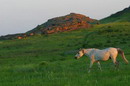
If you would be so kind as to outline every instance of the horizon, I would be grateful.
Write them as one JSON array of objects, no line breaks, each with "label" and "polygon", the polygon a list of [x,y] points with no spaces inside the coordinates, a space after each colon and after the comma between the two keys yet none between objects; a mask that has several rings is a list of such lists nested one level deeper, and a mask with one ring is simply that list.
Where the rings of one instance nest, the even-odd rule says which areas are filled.
[{"label": "horizon", "polygon": [[129,1],[130,3],[130,0],[123,0],[125,1],[119,0],[109,0],[105,1],[101,0],[100,1],[88,0],[79,0],[81,1],[76,0],[75,2],[67,0],[57,0],[53,1],[49,0],[45,1],[39,0],[40,1],[34,0],[35,1],[28,0],[24,0],[20,1],[14,0],[9,1],[7,0],[0,0],[0,8],[1,12],[0,17],[1,20],[0,25],[0,36],[4,35],[20,33],[24,33],[34,28],[38,25],[45,23],[49,19],[56,17],[63,16],[71,13],[75,13],[82,14],[91,18],[100,20],[101,19],[109,16],[130,6]]}]

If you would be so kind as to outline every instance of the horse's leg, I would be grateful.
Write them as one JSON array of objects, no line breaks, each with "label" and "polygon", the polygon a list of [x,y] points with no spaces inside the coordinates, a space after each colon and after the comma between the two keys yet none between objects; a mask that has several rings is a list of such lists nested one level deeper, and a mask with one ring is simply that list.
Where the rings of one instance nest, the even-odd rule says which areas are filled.
[{"label": "horse's leg", "polygon": [[96,63],[98,64],[98,68],[102,71],[102,69],[99,61]]},{"label": "horse's leg", "polygon": [[113,59],[112,60],[115,66],[115,69],[119,69],[119,64],[116,60],[116,56],[111,58]]},{"label": "horse's leg", "polygon": [[88,73],[90,73],[92,66],[94,62],[92,61],[91,60],[89,68]]},{"label": "horse's leg", "polygon": [[115,64],[117,70],[118,68],[119,70],[119,62],[117,61],[115,62],[116,66]]},{"label": "horse's leg", "polygon": [[89,68],[88,73],[90,73],[92,67],[94,62],[95,62],[94,55],[92,55],[90,59],[90,64]]}]

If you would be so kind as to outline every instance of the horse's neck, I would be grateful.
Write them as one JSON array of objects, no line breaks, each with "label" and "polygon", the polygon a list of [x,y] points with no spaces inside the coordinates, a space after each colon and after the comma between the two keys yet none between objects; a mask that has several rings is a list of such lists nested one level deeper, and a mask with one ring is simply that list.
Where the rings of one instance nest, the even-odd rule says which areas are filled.
[{"label": "horse's neck", "polygon": [[90,57],[94,50],[95,49],[86,49],[85,55]]}]

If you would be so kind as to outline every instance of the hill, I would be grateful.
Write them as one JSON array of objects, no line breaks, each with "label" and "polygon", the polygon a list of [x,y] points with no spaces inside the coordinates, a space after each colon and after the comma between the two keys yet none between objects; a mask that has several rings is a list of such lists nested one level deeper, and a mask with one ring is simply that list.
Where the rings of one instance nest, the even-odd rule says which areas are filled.
[{"label": "hill", "polygon": [[98,22],[97,20],[93,19],[90,18],[85,16],[85,15],[73,13],[71,13],[65,16],[58,17],[50,19],[46,22],[42,24],[37,26],[37,27],[32,30],[27,32],[27,33],[42,34],[48,34],[55,33],[59,32],[68,31],[74,30],[82,28],[89,28],[93,25],[91,24],[97,24]]},{"label": "hill", "polygon": [[100,20],[100,23],[105,23],[118,22],[130,22],[130,7],[126,8],[123,10],[111,15],[111,16],[105,18]]},{"label": "hill", "polygon": [[1,36],[0,39],[1,40],[18,39],[20,39],[35,35],[40,34],[49,34],[61,32],[68,31],[76,30],[78,29],[89,28],[93,26],[93,24],[97,24],[99,23],[98,20],[92,19],[88,17],[85,16],[85,15],[73,13],[71,13],[65,16],[58,17],[50,19],[46,22],[40,25],[39,25],[35,28],[31,30],[26,32],[27,33],[13,34],[8,35],[4,36]]},{"label": "hill", "polygon": [[114,70],[114,66],[111,60],[106,62],[101,62],[101,65],[103,70],[101,73],[98,69],[97,65],[95,63],[94,65],[91,73],[89,74],[87,73],[90,62],[89,60],[90,59],[85,56],[79,60],[75,60],[74,57],[76,53],[77,50],[82,47],[85,48],[92,48],[90,47],[98,48],[115,47],[119,47],[123,49],[125,53],[127,59],[130,61],[130,27],[130,23],[114,23],[110,24],[105,24],[97,25],[90,29],[81,29],[73,31],[47,35],[49,36],[42,35],[38,35],[19,40],[18,39],[12,40],[0,41],[0,82],[1,80],[0,86],[87,86],[85,85],[91,86],[95,85],[96,86],[122,86],[125,84],[130,85],[129,81],[130,77],[130,75],[129,71],[130,67],[129,65],[125,65],[122,59],[119,54],[117,59],[120,63],[120,66],[119,71]]}]

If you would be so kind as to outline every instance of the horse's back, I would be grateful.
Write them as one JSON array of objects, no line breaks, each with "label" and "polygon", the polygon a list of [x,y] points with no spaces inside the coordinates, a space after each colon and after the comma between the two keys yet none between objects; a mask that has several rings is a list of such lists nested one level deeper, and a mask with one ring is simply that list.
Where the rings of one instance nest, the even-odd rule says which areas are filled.
[{"label": "horse's back", "polygon": [[117,48],[113,48],[112,47],[104,49],[112,53],[113,52],[117,52]]},{"label": "horse's back", "polygon": [[115,48],[109,47],[111,48],[106,48],[106,50],[110,53],[110,57],[116,57],[118,53],[117,48]]},{"label": "horse's back", "polygon": [[116,57],[118,53],[117,49],[115,48],[109,47],[111,48],[107,48],[102,50],[96,49],[94,50],[94,54],[97,60],[98,59],[107,60],[111,57]]}]

